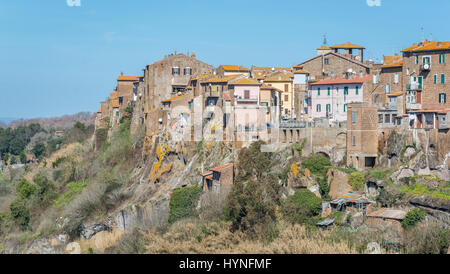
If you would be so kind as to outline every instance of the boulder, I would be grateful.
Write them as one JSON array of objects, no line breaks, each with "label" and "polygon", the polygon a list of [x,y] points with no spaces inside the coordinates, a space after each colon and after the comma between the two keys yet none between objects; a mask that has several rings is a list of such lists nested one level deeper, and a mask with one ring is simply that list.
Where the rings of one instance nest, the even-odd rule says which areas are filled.
[{"label": "boulder", "polygon": [[111,229],[107,226],[107,225],[99,223],[92,223],[94,224],[90,224],[86,225],[82,224],[79,229],[81,238],[84,239],[89,239],[96,234],[102,231],[107,231]]},{"label": "boulder", "polygon": [[419,196],[411,199],[410,202],[412,205],[419,206],[436,210],[443,211],[449,213],[450,213],[450,201],[443,201],[424,196]]},{"label": "boulder", "polygon": [[408,147],[405,151],[403,155],[404,157],[404,158],[408,159],[416,153],[416,149],[412,147]]},{"label": "boulder", "polygon": [[81,254],[81,248],[79,243],[75,242],[72,242],[67,245],[65,250],[67,254]]}]

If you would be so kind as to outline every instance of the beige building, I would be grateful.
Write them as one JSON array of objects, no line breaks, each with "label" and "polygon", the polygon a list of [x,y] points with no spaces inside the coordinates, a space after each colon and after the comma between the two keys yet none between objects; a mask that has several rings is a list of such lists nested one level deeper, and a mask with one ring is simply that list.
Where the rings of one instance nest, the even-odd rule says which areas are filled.
[{"label": "beige building", "polygon": [[287,119],[291,119],[295,118],[294,103],[295,98],[294,97],[294,83],[293,85],[294,73],[286,72],[276,72],[267,76],[264,80],[264,84],[275,88],[282,91],[281,94],[281,117]]}]

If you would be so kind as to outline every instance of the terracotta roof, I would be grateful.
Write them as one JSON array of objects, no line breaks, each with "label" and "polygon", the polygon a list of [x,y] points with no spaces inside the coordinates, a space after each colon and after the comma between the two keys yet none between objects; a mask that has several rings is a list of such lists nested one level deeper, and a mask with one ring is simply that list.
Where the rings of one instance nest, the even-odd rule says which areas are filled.
[{"label": "terracotta roof", "polygon": [[211,171],[219,172],[227,168],[232,167],[233,167],[234,163],[231,163],[218,167],[211,169]]},{"label": "terracotta roof", "polygon": [[393,92],[395,93],[387,94],[388,97],[398,96],[403,94],[403,92]]},{"label": "terracotta roof", "polygon": [[415,44],[401,51],[402,52],[417,52],[422,51],[441,50],[446,50],[450,49],[450,41],[437,42],[435,41],[424,41],[417,44]]},{"label": "terracotta roof", "polygon": [[257,70],[270,71],[275,70],[273,71],[278,70],[285,70],[285,68],[281,67],[259,67],[256,66],[252,67],[252,70]]},{"label": "terracotta roof", "polygon": [[388,68],[401,67],[403,66],[403,62],[401,63],[392,64],[382,65],[381,68]]},{"label": "terracotta roof", "polygon": [[235,75],[231,75],[223,77],[221,77],[217,76],[212,78],[205,81],[203,82],[206,83],[225,83],[231,80],[240,76],[242,75],[237,74]]},{"label": "terracotta roof", "polygon": [[294,74],[292,73],[285,73],[279,72],[281,73],[275,73],[267,77],[264,81],[265,82],[288,82],[292,81],[291,76],[292,78]]},{"label": "terracotta roof", "polygon": [[310,74],[308,71],[300,69],[301,70],[294,71],[294,74]]},{"label": "terracotta roof", "polygon": [[192,77],[191,80],[198,80],[214,76],[214,74],[212,73],[208,73],[204,74]]},{"label": "terracotta roof", "polygon": [[403,66],[403,57],[401,56],[384,56],[383,59],[383,65],[380,67],[384,68],[399,67]]},{"label": "terracotta roof", "polygon": [[366,49],[362,46],[361,46],[348,42],[346,43],[333,46],[330,47],[333,49],[339,49],[343,48],[348,49],[348,48],[355,49]]},{"label": "terracotta roof", "polygon": [[250,71],[250,69],[244,67],[239,65],[221,65],[222,69],[223,67],[225,71]]},{"label": "terracotta roof", "polygon": [[207,171],[206,171],[202,173],[199,174],[203,176],[211,174],[213,172],[209,170]]},{"label": "terracotta roof", "polygon": [[98,111],[97,112],[97,113],[101,113],[102,112],[101,107],[100,107]]},{"label": "terracotta roof", "polygon": [[111,99],[111,104],[113,108],[119,108],[120,104],[119,106],[119,100],[117,99],[113,99],[112,101]]},{"label": "terracotta roof", "polygon": [[247,78],[241,78],[236,81],[231,83],[233,85],[261,85],[261,83],[255,80]]},{"label": "terracotta roof", "polygon": [[139,75],[141,76],[120,76],[116,79],[119,81],[139,81],[139,77],[140,78],[144,77],[144,75]]},{"label": "terracotta roof", "polygon": [[324,45],[316,49],[319,50],[331,50],[332,48],[328,46]]},{"label": "terracotta roof", "polygon": [[334,55],[341,58],[345,59],[349,61],[357,64],[366,68],[369,68],[369,66],[363,63],[362,62],[351,58],[347,55],[342,54],[333,52],[329,52],[323,55],[317,55],[301,63],[294,66],[292,67],[295,69],[301,69],[303,68],[303,64],[307,63],[313,60],[318,58],[322,58],[323,56]]},{"label": "terracotta roof", "polygon": [[283,91],[275,87],[266,85],[263,84],[260,88],[260,89],[267,90],[267,89],[272,90],[278,91],[282,92]]},{"label": "terracotta roof", "polygon": [[357,77],[355,78],[349,79],[345,79],[341,77],[339,78],[333,79],[329,78],[324,80],[309,84],[312,85],[324,85],[341,84],[360,83],[362,83],[370,79],[371,77],[371,75],[369,75],[362,78]]},{"label": "terracotta roof", "polygon": [[180,98],[184,97],[186,94],[182,94],[182,95],[171,98],[166,100],[162,101],[162,103],[165,103],[173,101]]}]

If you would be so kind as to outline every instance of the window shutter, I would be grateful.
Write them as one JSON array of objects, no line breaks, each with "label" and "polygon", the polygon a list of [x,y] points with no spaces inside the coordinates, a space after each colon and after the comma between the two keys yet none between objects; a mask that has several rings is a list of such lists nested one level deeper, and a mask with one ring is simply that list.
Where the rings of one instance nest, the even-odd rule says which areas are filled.
[{"label": "window shutter", "polygon": [[437,84],[437,74],[435,74],[434,77],[434,84]]},{"label": "window shutter", "polygon": [[441,84],[444,84],[445,82],[445,74],[441,74]]},{"label": "window shutter", "polygon": [[360,87],[356,86],[356,95],[360,94],[359,93],[359,88]]},{"label": "window shutter", "polygon": [[330,92],[331,88],[329,86],[328,88],[328,96],[330,96]]},{"label": "window shutter", "polygon": [[320,96],[320,88],[318,88],[318,96]]}]

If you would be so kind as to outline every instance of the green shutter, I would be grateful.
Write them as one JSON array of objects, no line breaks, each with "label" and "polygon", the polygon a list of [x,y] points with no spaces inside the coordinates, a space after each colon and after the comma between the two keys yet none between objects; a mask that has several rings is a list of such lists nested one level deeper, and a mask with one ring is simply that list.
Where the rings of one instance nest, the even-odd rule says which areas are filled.
[{"label": "green shutter", "polygon": [[318,88],[318,96],[320,96],[320,88]]},{"label": "green shutter", "polygon": [[328,96],[330,96],[330,89],[332,88],[328,87]]},{"label": "green shutter", "polygon": [[437,74],[435,74],[434,77],[434,84],[437,84]]},{"label": "green shutter", "polygon": [[445,61],[445,56],[447,55],[443,54],[442,55],[442,64],[443,64],[447,63]]},{"label": "green shutter", "polygon": [[356,86],[356,95],[360,94],[359,93],[359,88],[360,87]]},{"label": "green shutter", "polygon": [[439,57],[439,64],[442,64],[442,54],[440,54]]},{"label": "green shutter", "polygon": [[445,74],[441,74],[441,84],[445,84]]},{"label": "green shutter", "polygon": [[344,87],[344,95],[348,95],[348,87]]},{"label": "green shutter", "polygon": [[348,111],[347,110],[347,104],[344,104],[344,112]]},{"label": "green shutter", "polygon": [[419,57],[417,54],[415,57],[415,64],[418,64],[419,62]]},{"label": "green shutter", "polygon": [[326,111],[329,112],[330,112],[331,109],[330,104],[327,104],[326,107]]}]

